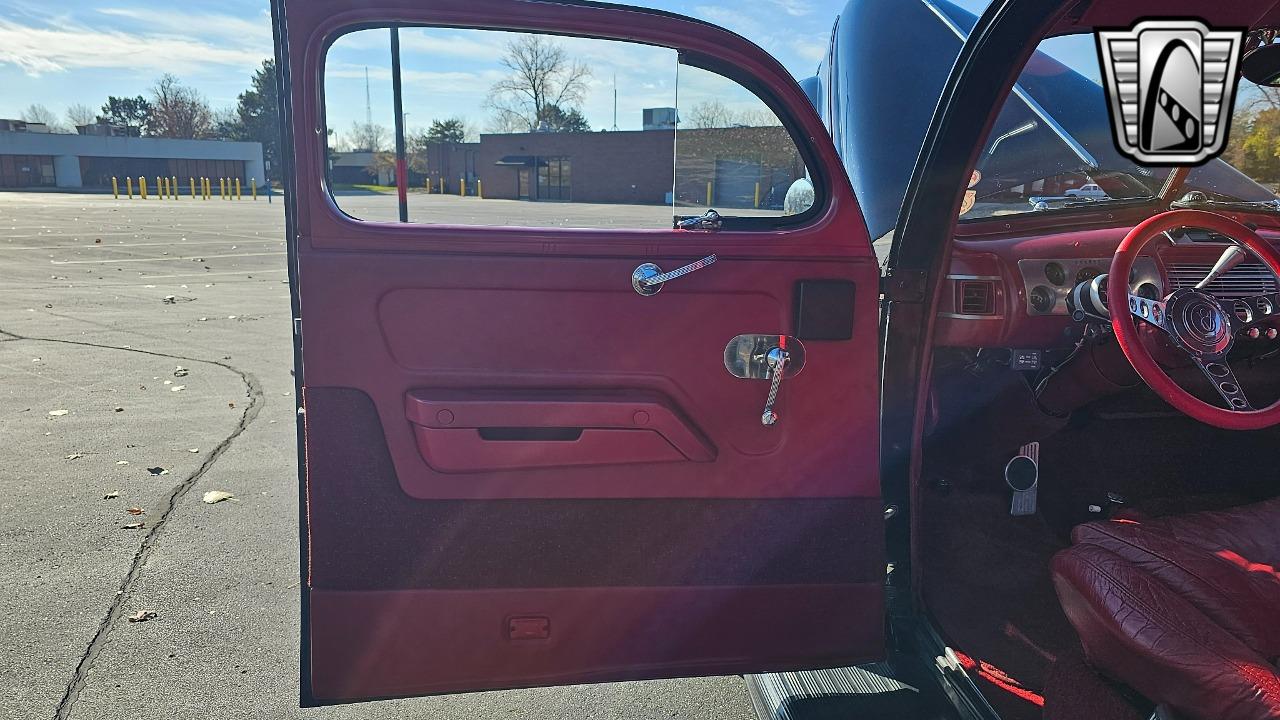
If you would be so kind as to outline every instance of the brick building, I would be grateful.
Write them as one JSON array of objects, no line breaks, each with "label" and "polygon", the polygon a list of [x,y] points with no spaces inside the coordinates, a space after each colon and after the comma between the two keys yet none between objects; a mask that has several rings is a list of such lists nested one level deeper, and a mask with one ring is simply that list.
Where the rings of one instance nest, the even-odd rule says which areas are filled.
[{"label": "brick building", "polygon": [[412,174],[409,182],[420,187],[429,179],[434,190],[444,178],[447,192],[458,192],[459,180],[466,178],[469,194],[474,194],[475,180],[482,181],[484,197],[527,200],[643,204],[671,203],[673,160],[675,149],[676,200],[682,204],[703,205],[708,203],[724,207],[780,207],[790,182],[804,175],[804,167],[786,130],[779,126],[701,129],[624,131],[577,133],[482,134],[478,143],[433,143],[410,165],[426,171]]}]

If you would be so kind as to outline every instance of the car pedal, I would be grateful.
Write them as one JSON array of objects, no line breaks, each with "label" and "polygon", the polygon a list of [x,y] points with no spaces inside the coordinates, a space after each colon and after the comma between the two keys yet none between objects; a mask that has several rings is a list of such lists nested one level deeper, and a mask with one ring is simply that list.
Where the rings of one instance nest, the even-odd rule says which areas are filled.
[{"label": "car pedal", "polygon": [[1012,491],[1011,507],[1010,512],[1011,516],[1024,516],[1036,514],[1037,508],[1038,470],[1039,460],[1039,442],[1032,442],[1021,447],[1018,454],[1010,460],[1005,469],[1005,482]]}]

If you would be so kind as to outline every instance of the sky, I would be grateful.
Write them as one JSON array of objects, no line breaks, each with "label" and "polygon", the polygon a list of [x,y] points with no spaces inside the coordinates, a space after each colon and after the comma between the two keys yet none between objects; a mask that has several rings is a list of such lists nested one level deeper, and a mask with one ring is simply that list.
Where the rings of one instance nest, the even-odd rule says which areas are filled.
[{"label": "sky", "polygon": [[[0,118],[18,118],[29,104],[40,103],[62,117],[69,106],[79,103],[98,109],[109,95],[146,95],[158,76],[167,71],[201,92],[215,110],[232,107],[255,69],[273,53],[268,4],[263,0],[228,0],[196,4],[131,0],[0,0]],[[488,121],[479,99],[499,74],[494,54],[507,39],[481,31],[406,30],[404,59],[407,123],[412,129],[440,116],[463,115],[478,130]],[[648,0],[635,3],[698,17],[736,31],[769,51],[799,78],[814,73],[843,0]],[[640,107],[674,105],[674,61],[666,51],[599,41],[569,41],[571,54],[589,60],[594,68],[582,106],[593,128],[611,127],[614,76],[619,90],[619,128],[638,126]],[[331,58],[331,126],[339,131],[364,118],[364,66],[370,66],[370,93],[376,122],[391,124],[389,90],[385,38],[349,36]],[[682,67],[680,107],[687,108],[700,97],[731,96],[730,87]],[[975,10],[986,4],[986,0],[960,0],[960,4]]]}]

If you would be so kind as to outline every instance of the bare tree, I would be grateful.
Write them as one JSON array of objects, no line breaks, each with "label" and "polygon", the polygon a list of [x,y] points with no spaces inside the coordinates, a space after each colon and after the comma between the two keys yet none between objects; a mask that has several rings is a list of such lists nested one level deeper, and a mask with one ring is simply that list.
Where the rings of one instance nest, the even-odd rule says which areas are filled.
[{"label": "bare tree", "polygon": [[21,112],[21,119],[26,122],[31,123],[41,123],[47,125],[51,132],[62,132],[66,130],[60,124],[56,115],[44,105],[40,104],[31,104]]},{"label": "bare tree", "polygon": [[529,132],[530,128],[528,122],[517,114],[506,114],[495,111],[485,124],[485,132],[493,134],[501,134]]},{"label": "bare tree", "polygon": [[506,54],[500,63],[511,72],[509,77],[496,83],[491,88],[485,104],[494,113],[490,127],[531,132],[537,130],[542,122],[548,119],[552,107],[564,114],[576,108],[584,99],[591,70],[585,64],[569,58],[561,45],[545,36],[528,33],[508,43]]},{"label": "bare tree", "polygon": [[756,127],[777,126],[781,124],[776,115],[765,107],[749,108],[736,111],[730,108],[720,101],[712,99],[699,102],[690,109],[687,120],[681,120],[681,126],[696,129],[737,127]]},{"label": "bare tree", "polygon": [[174,76],[166,73],[158,79],[152,89],[150,134],[161,137],[190,139],[209,137],[213,130],[213,112],[205,99],[198,91],[184,85]]},{"label": "bare tree", "polygon": [[1280,109],[1280,88],[1254,85],[1249,89],[1255,92],[1256,96],[1251,97],[1242,92],[1240,93],[1241,97],[1237,104],[1237,110],[1244,110],[1248,112],[1252,112],[1262,109]]},{"label": "bare tree", "polygon": [[770,110],[766,107],[763,106],[754,108],[744,109],[737,113],[736,124],[746,127],[761,127],[782,126],[781,120]]},{"label": "bare tree", "polygon": [[65,113],[65,117],[69,125],[73,128],[84,125],[93,124],[96,120],[96,114],[94,110],[88,106],[80,103],[76,103],[68,107]]},{"label": "bare tree", "polygon": [[697,129],[720,128],[731,127],[734,123],[732,111],[723,103],[718,100],[705,100],[694,105],[689,111],[687,120],[680,124],[684,126]]},{"label": "bare tree", "polygon": [[390,134],[385,126],[375,123],[367,123],[353,122],[351,131],[346,138],[353,152],[378,152],[386,150],[389,144]]}]

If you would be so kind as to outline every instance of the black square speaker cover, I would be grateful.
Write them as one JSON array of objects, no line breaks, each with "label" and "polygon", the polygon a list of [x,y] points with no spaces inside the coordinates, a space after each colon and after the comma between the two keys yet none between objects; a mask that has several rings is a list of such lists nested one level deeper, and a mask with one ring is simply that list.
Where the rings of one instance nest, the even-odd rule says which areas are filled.
[{"label": "black square speaker cover", "polygon": [[794,335],[801,340],[850,340],[853,335],[855,286],[852,281],[829,279],[799,280],[795,285],[794,298]]}]

